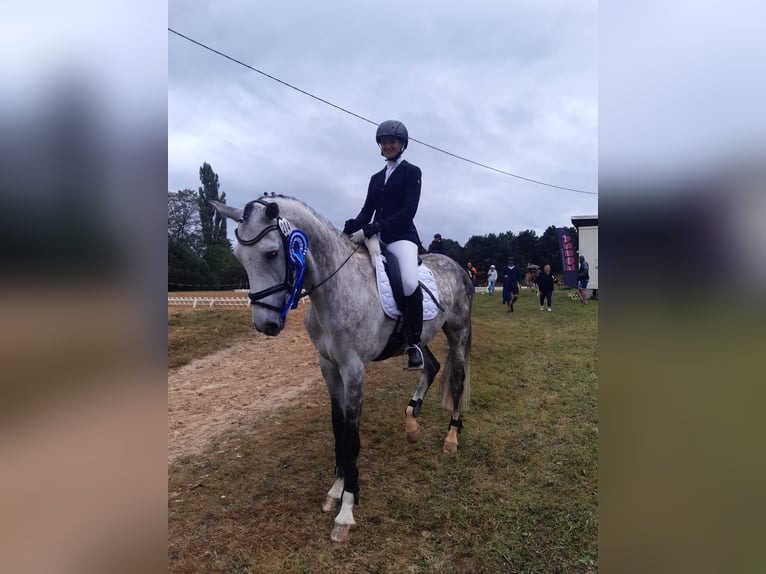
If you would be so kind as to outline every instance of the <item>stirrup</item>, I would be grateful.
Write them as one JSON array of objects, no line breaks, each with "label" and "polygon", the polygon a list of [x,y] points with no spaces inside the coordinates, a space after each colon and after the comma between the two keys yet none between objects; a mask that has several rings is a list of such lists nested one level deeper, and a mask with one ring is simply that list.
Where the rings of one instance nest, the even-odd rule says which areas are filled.
[{"label": "stirrup", "polygon": [[[424,357],[422,351],[418,345],[409,345],[406,349],[404,354],[402,358],[403,370],[407,371],[422,370],[424,367]],[[409,351],[412,349],[416,350],[419,355],[421,360],[420,365],[416,366],[409,366]]]}]

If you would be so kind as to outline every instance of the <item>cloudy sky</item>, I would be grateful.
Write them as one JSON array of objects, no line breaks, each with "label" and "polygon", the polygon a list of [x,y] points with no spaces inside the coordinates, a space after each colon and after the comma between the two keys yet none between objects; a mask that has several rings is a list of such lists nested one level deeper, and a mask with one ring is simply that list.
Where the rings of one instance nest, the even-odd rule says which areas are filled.
[{"label": "cloudy sky", "polygon": [[369,122],[321,102],[168,32],[168,191],[200,187],[198,172],[204,161],[213,165],[229,205],[240,206],[265,192],[285,193],[305,201],[339,227],[362,207],[370,175],[384,166],[374,139],[375,124],[387,119],[401,119],[415,139],[504,172],[589,193],[580,193],[537,184],[468,163],[412,141],[404,156],[423,170],[422,196],[415,222],[426,246],[435,232],[464,244],[471,236],[529,229],[542,233],[548,225],[571,226],[571,215],[598,213],[598,14],[596,1],[479,1],[470,4],[438,1],[349,2],[200,0],[192,2],[170,1],[167,27],[263,72],[375,123]]}]

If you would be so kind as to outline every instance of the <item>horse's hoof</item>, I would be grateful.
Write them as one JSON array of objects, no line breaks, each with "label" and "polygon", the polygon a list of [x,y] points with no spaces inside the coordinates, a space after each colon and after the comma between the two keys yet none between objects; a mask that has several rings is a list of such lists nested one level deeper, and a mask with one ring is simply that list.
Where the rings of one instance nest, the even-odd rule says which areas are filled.
[{"label": "horse's hoof", "polygon": [[453,442],[451,442],[445,439],[443,446],[443,452],[449,454],[456,454],[458,450],[458,444]]},{"label": "horse's hoof", "polygon": [[418,441],[420,437],[421,432],[419,428],[418,430],[409,432],[406,433],[407,441],[409,443],[414,443]]},{"label": "horse's hoof", "polygon": [[351,539],[351,535],[354,525],[349,525],[335,524],[332,531],[331,536],[332,541],[340,543],[344,543]]},{"label": "horse's hoof", "polygon": [[325,503],[322,506],[322,511],[328,513],[337,511],[340,507],[341,503],[341,499],[337,499],[327,495]]}]

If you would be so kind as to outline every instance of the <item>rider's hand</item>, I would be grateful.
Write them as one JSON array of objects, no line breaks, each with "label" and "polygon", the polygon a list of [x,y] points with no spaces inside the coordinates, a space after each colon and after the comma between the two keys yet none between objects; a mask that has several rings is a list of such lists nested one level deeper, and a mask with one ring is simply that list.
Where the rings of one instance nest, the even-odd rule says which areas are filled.
[{"label": "rider's hand", "polygon": [[365,238],[369,238],[379,232],[381,228],[380,223],[376,222],[372,222],[372,223],[365,225],[362,229]]},{"label": "rider's hand", "polygon": [[356,231],[362,228],[362,225],[358,223],[355,219],[347,219],[344,225],[343,234],[350,235]]}]

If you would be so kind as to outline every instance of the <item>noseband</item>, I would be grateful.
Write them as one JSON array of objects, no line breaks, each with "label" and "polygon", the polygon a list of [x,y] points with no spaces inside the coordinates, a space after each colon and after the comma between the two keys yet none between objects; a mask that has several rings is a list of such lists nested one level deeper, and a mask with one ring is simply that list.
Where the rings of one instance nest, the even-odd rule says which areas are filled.
[{"label": "noseband", "polygon": [[[280,317],[284,318],[290,309],[297,308],[300,293],[303,287],[303,280],[305,269],[305,257],[308,247],[308,240],[305,234],[299,230],[293,230],[288,220],[277,216],[277,223],[267,226],[254,238],[245,240],[240,237],[235,228],[235,236],[239,244],[245,246],[250,246],[255,244],[272,231],[279,231],[285,254],[285,277],[281,283],[255,293],[248,293],[251,304],[261,306],[280,313]],[[282,308],[260,301],[273,294],[286,290],[285,302]],[[259,203],[267,207],[267,211],[273,205],[258,199],[247,205],[240,223],[247,220],[252,210],[252,203]]]}]

